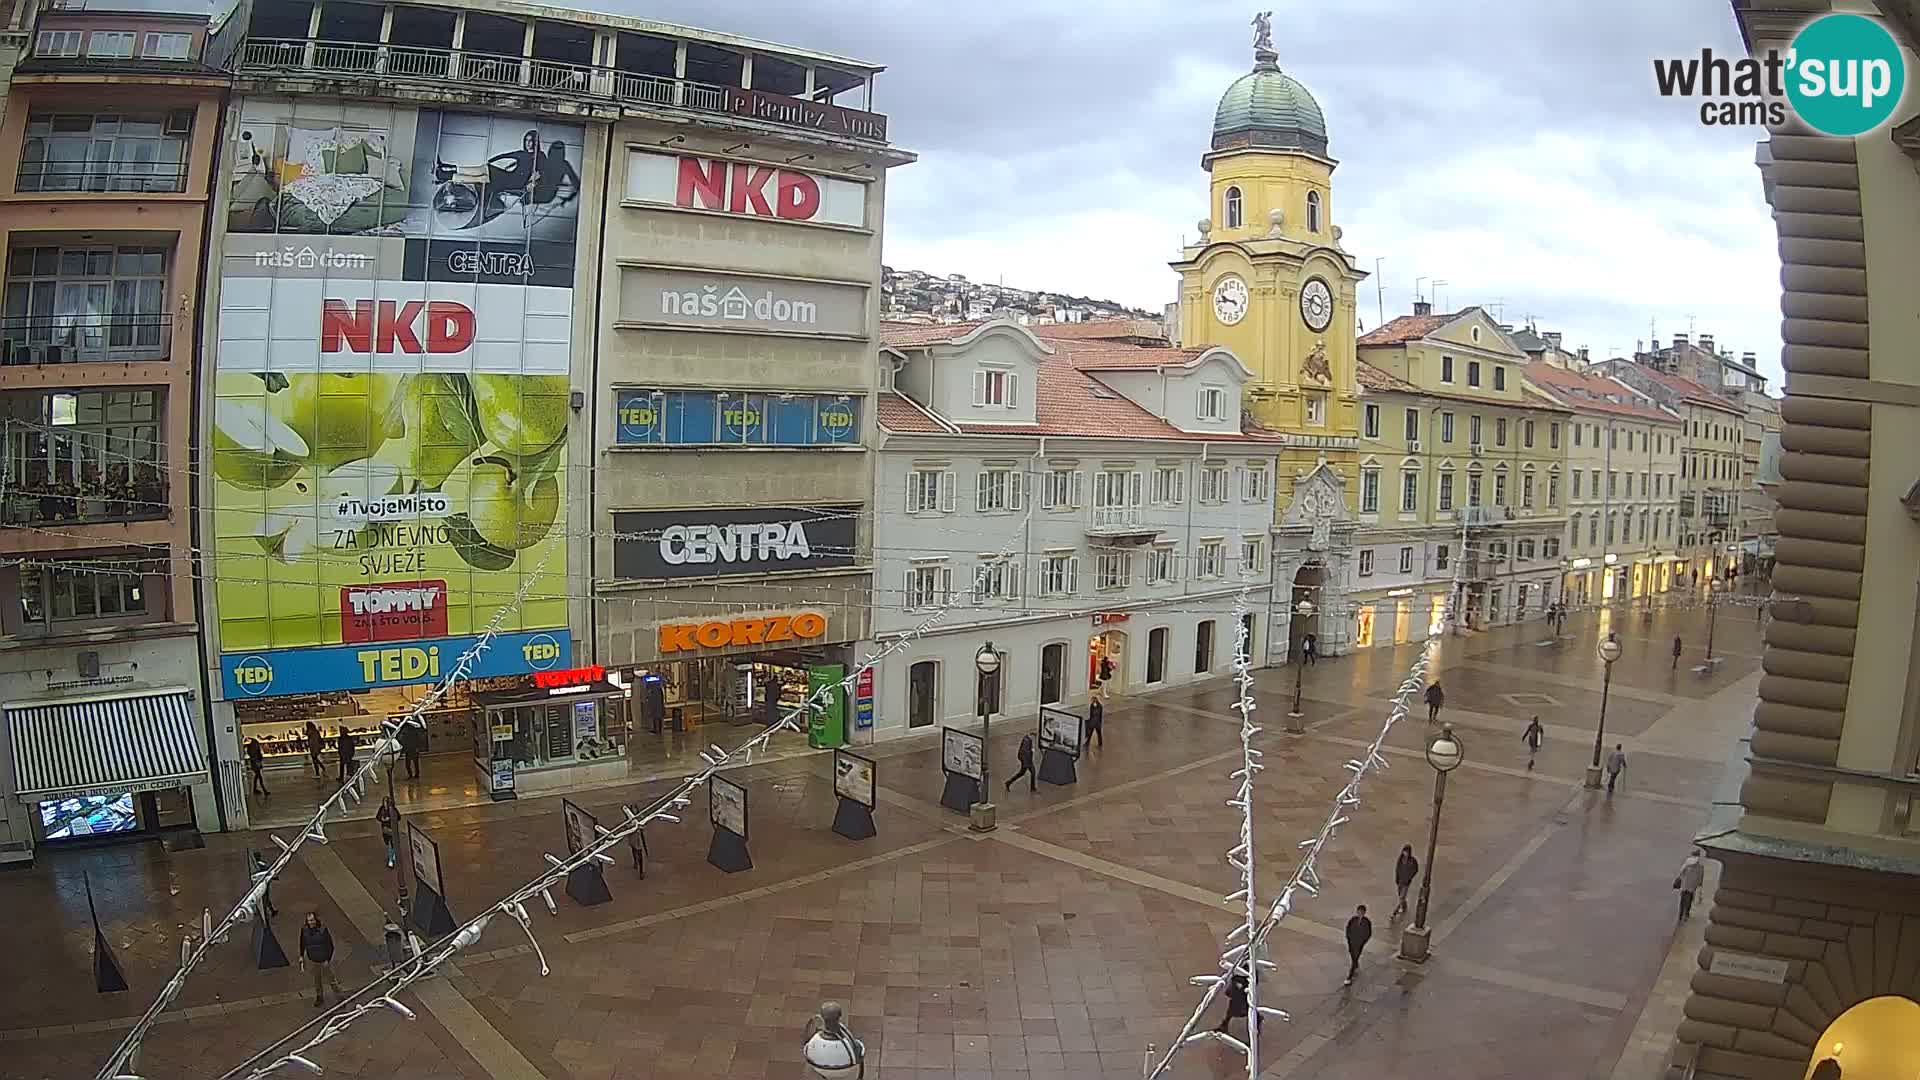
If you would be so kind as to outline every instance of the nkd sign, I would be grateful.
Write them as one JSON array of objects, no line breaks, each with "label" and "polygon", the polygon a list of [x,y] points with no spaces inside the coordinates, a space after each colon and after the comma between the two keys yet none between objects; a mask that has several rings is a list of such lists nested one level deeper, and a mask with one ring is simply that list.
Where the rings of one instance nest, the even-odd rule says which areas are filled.
[{"label": "nkd sign", "polygon": [[684,209],[773,219],[784,222],[853,227],[864,227],[867,184],[757,162],[630,150],[625,195],[630,201]]},{"label": "nkd sign", "polygon": [[781,278],[767,278],[645,266],[622,267],[619,318],[622,324],[830,337],[865,337],[867,288],[856,284]]}]

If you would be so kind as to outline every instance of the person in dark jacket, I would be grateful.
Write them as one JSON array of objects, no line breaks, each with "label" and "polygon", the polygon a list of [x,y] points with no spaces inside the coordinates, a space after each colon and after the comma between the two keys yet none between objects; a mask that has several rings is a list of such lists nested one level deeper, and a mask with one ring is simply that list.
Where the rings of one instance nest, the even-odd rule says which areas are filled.
[{"label": "person in dark jacket", "polygon": [[1104,706],[1100,696],[1096,693],[1090,704],[1088,713],[1086,737],[1089,748],[1096,740],[1104,744],[1103,730],[1104,714]]},{"label": "person in dark jacket", "polygon": [[1429,709],[1429,721],[1435,721],[1444,702],[1444,693],[1439,682],[1435,681],[1427,687],[1424,697]]},{"label": "person in dark jacket", "polygon": [[250,793],[256,793],[267,798],[271,797],[264,781],[264,750],[257,738],[249,738],[247,742],[246,751],[250,776]]},{"label": "person in dark jacket", "polygon": [[393,869],[397,861],[396,832],[400,817],[392,795],[384,797],[376,816],[379,823],[386,851],[386,866]]},{"label": "person in dark jacket", "polygon": [[[1215,1031],[1227,1034],[1230,1022],[1235,1019],[1248,1020],[1250,1012],[1249,1005],[1248,978],[1243,969],[1239,969],[1231,977],[1226,991],[1227,1001],[1227,1009]],[[1257,1033],[1260,1021],[1256,1016],[1249,1026],[1254,1030],[1250,1034]]]},{"label": "person in dark jacket", "polygon": [[1671,653],[1672,657],[1672,670],[1676,671],[1683,652],[1683,642],[1680,636],[1676,635],[1673,640]]},{"label": "person in dark jacket", "polygon": [[335,950],[334,943],[329,931],[322,923],[317,913],[309,912],[299,937],[299,954],[300,968],[304,971],[311,965],[313,975],[314,1005],[317,1009],[323,1005],[323,982],[332,985],[337,997],[344,997],[344,991],[331,966]]},{"label": "person in dark jacket", "polygon": [[1302,643],[1302,653],[1304,661],[1309,665],[1317,665],[1317,635],[1309,633],[1304,636]]},{"label": "person in dark jacket", "polygon": [[[268,861],[260,852],[256,851],[251,853],[252,871],[255,877],[258,881],[258,875],[266,873],[270,868]],[[277,917],[277,909],[273,903],[270,884],[262,893],[262,907],[267,918]]]},{"label": "person in dark jacket", "polygon": [[323,742],[320,730],[314,722],[309,719],[304,728],[306,747],[315,780],[324,777]]},{"label": "person in dark jacket", "polygon": [[420,759],[425,739],[425,733],[421,720],[405,724],[400,730],[398,736],[404,761],[406,778],[410,780],[420,779]]},{"label": "person in dark jacket", "polygon": [[1349,972],[1345,980],[1345,985],[1351,985],[1357,974],[1362,953],[1373,932],[1372,924],[1367,915],[1367,907],[1363,904],[1357,906],[1355,913],[1347,922],[1345,928],[1345,936],[1351,961]]},{"label": "person in dark jacket", "polygon": [[1396,861],[1394,877],[1398,898],[1397,905],[1390,917],[1390,921],[1396,919],[1408,910],[1408,894],[1412,884],[1419,874],[1420,864],[1410,845],[1404,845]]},{"label": "person in dark jacket", "polygon": [[355,767],[356,748],[354,737],[348,728],[343,717],[336,741],[336,747],[339,764],[338,783],[345,784]]},{"label": "person in dark jacket", "polygon": [[1523,733],[1523,742],[1529,751],[1528,770],[1534,769],[1536,756],[1543,743],[1544,735],[1544,730],[1537,716],[1532,717]]},{"label": "person in dark jacket", "polygon": [[1028,778],[1031,791],[1037,792],[1037,785],[1034,769],[1034,740],[1031,734],[1023,736],[1017,752],[1017,759],[1020,769],[1005,782],[1005,789],[1010,791],[1012,784],[1023,776]]}]

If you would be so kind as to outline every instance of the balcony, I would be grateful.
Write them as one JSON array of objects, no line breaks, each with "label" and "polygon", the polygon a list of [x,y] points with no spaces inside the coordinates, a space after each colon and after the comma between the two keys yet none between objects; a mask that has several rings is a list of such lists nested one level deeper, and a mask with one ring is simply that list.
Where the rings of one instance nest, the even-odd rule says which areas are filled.
[{"label": "balcony", "polygon": [[161,519],[168,516],[166,481],[160,467],[151,464],[111,465],[103,472],[89,465],[76,475],[51,476],[43,469],[22,477],[8,475],[4,498],[0,500],[0,526],[77,525]]},{"label": "balcony", "polygon": [[1087,532],[1089,538],[1119,545],[1135,546],[1152,542],[1161,532],[1160,526],[1147,523],[1144,519],[1144,508],[1136,505],[1126,506],[1098,506],[1093,509]]},{"label": "balcony", "polygon": [[1513,520],[1513,513],[1510,507],[1503,505],[1473,505],[1462,508],[1460,512],[1462,524],[1469,528],[1481,528],[1505,524]]},{"label": "balcony", "polygon": [[888,119],[883,115],[766,91],[577,63],[438,47],[360,42],[317,41],[289,38],[248,38],[242,45],[235,64],[241,75],[312,75],[357,77],[381,83],[481,86],[644,107],[661,107],[732,116],[827,135],[885,144]]},{"label": "balcony", "polygon": [[22,161],[16,174],[15,189],[18,193],[41,194],[87,193],[92,194],[145,194],[186,192],[186,163],[133,162]]},{"label": "balcony", "polygon": [[166,313],[124,315],[88,314],[0,319],[0,367],[89,362],[148,362],[168,359],[172,336],[172,314]]}]

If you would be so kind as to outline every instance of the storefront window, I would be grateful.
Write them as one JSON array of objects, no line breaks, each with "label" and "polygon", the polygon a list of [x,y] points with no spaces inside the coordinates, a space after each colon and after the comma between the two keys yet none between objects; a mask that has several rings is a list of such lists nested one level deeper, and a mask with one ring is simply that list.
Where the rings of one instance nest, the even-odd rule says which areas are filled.
[{"label": "storefront window", "polygon": [[1371,606],[1364,606],[1359,608],[1356,617],[1355,646],[1363,648],[1370,647],[1373,643],[1375,609]]},{"label": "storefront window", "polygon": [[98,619],[114,619],[148,614],[148,594],[146,576],[155,572],[157,565],[144,561],[75,561],[44,565],[24,565],[19,568],[19,598],[22,622],[38,626]]}]

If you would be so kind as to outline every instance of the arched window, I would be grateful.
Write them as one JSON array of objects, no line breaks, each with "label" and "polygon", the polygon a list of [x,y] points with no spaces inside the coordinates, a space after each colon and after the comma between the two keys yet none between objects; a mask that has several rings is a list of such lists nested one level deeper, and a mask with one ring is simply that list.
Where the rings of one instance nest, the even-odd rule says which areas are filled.
[{"label": "arched window", "polygon": [[1224,214],[1226,228],[1240,228],[1243,223],[1243,201],[1240,189],[1236,186],[1230,186],[1225,193],[1225,201]]},{"label": "arched window", "polygon": [[1309,191],[1307,195],[1306,223],[1309,231],[1316,233],[1321,230],[1321,199],[1318,191]]}]

